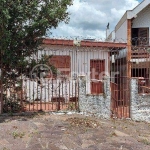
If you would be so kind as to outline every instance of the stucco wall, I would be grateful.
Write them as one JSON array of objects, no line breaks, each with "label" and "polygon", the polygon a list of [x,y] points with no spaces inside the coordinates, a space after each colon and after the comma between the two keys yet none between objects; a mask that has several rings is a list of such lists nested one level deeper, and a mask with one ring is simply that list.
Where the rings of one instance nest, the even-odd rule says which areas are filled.
[{"label": "stucco wall", "polygon": [[121,27],[114,32],[116,32],[115,35],[115,40],[116,42],[120,42],[123,43],[127,41],[127,20],[120,26]]},{"label": "stucco wall", "polygon": [[150,95],[142,95],[138,94],[138,83],[137,85],[138,81],[135,79],[131,79],[131,103],[130,114],[132,119],[138,121],[145,121],[150,122]]},{"label": "stucco wall", "polygon": [[110,118],[111,113],[110,108],[111,101],[110,86],[110,78],[107,78],[107,76],[104,80],[104,94],[98,95],[94,95],[86,94],[86,80],[85,76],[83,76],[79,78],[79,110],[84,113],[89,115],[94,116],[105,118]]}]

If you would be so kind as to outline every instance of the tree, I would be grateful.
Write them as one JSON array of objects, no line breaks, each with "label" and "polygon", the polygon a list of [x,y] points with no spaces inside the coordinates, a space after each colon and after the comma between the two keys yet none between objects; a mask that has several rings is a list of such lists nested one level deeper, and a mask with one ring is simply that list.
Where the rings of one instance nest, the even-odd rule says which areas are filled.
[{"label": "tree", "polygon": [[27,61],[26,58],[37,52],[40,44],[41,44],[41,37],[46,35],[47,29],[56,28],[60,22],[64,21],[64,22],[68,23],[69,18],[69,14],[67,11],[68,6],[72,5],[72,0],[1,0],[0,7],[0,62],[0,66],[2,73],[4,83],[9,81],[15,81],[17,77],[26,72],[27,68],[32,67],[37,63],[35,60]]}]

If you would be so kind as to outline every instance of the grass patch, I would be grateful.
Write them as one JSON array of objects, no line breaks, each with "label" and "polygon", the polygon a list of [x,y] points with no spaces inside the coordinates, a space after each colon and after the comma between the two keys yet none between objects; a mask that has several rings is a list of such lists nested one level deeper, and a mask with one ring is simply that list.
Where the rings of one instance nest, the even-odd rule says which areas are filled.
[{"label": "grass patch", "polygon": [[14,139],[18,138],[22,138],[26,135],[25,134],[24,132],[19,132],[16,131],[12,132],[12,135]]}]

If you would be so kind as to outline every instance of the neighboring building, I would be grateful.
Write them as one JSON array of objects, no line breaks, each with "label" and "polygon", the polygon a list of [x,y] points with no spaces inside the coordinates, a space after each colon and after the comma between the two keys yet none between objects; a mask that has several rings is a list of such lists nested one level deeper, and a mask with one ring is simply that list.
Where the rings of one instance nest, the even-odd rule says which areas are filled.
[{"label": "neighboring building", "polygon": [[[111,75],[111,87],[115,90],[112,90],[113,101],[116,103],[115,105],[119,106],[121,103],[125,104],[129,102],[130,114],[130,118],[137,120],[146,120],[150,121],[149,113],[150,111],[150,100],[149,102],[150,94],[149,96],[150,90],[150,16],[150,0],[144,0],[132,10],[127,10],[126,12],[119,21],[115,27],[115,30],[111,34],[106,37],[106,41],[108,41],[113,43],[117,42],[122,43],[126,43],[127,47],[119,51],[114,51],[111,56],[111,71],[110,69]],[[126,109],[122,109],[121,112],[123,113]],[[127,92],[129,88],[132,92]],[[108,30],[105,31],[108,33]],[[118,106],[117,110],[118,113]],[[134,81],[134,85],[133,82],[131,82]]]},{"label": "neighboring building", "polygon": [[146,84],[145,85],[149,86],[150,84],[148,80],[148,78],[150,78],[150,51],[150,36],[149,38],[150,32],[150,0],[143,0],[141,3],[132,10],[127,10],[126,12],[119,21],[116,26],[114,31],[107,37],[106,41],[114,42],[127,43],[127,49],[119,52],[115,58],[117,62],[122,61],[122,59],[126,58],[126,60],[131,62],[127,67],[126,65],[127,72],[127,76],[130,77],[138,77],[147,78],[146,80]]},{"label": "neighboring building", "polygon": [[[118,42],[127,43],[127,39],[135,39],[136,40],[137,38],[144,39],[143,41],[137,41],[137,43],[133,40],[133,45],[138,44],[138,45],[143,44],[147,45],[149,44],[150,26],[150,0],[143,0],[141,3],[132,10],[127,10],[126,12],[119,21],[116,26],[114,32],[115,32],[115,36],[112,37],[112,40],[108,35],[107,39]],[[144,43],[139,43],[142,42]]]}]

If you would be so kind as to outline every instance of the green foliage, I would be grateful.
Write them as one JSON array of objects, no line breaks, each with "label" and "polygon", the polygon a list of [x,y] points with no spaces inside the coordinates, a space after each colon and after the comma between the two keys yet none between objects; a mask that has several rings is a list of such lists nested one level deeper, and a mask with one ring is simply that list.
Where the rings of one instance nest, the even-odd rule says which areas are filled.
[{"label": "green foliage", "polygon": [[4,103],[3,106],[3,112],[6,113],[16,113],[21,111],[21,106],[20,99],[17,99],[15,95],[14,95],[9,98],[6,97],[6,95],[4,95],[3,98],[4,101],[2,102]]},{"label": "green foliage", "polygon": [[54,56],[52,55],[42,55],[41,60],[40,58],[39,64],[45,64],[50,67],[52,72],[53,76],[55,76],[59,75],[59,73],[56,67],[51,64],[50,61],[50,59]]},{"label": "green foliage", "polygon": [[70,104],[69,102],[68,109],[69,110],[76,110],[76,104],[72,102]]},{"label": "green foliage", "polygon": [[2,69],[4,81],[9,79],[9,82],[14,80],[22,74],[27,74],[30,68],[36,65],[38,62],[31,57],[29,61],[24,58],[30,57],[33,54],[37,52],[41,43],[41,37],[46,35],[47,30],[52,28],[56,28],[60,22],[64,21],[64,22],[68,23],[69,18],[69,14],[67,11],[68,6],[72,5],[72,0],[1,0],[0,5],[0,62],[0,68]]}]

